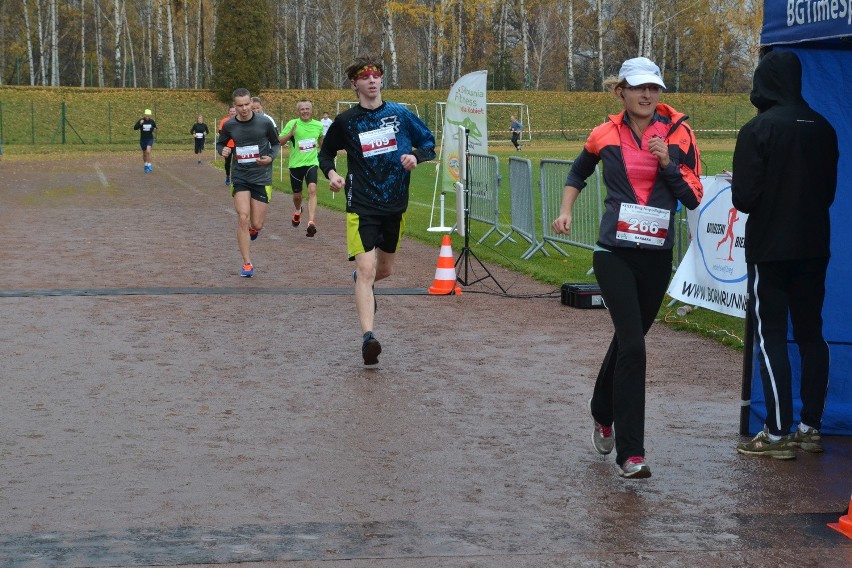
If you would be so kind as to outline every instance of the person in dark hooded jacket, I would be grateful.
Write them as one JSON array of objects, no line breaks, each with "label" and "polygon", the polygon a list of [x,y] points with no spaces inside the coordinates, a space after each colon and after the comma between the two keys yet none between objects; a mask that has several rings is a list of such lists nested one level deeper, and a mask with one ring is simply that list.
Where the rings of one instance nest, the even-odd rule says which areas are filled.
[{"label": "person in dark hooded jacket", "polygon": [[[755,71],[750,99],[759,114],[739,130],[733,158],[732,201],[737,209],[749,215],[745,231],[745,248],[751,316],[754,322],[767,414],[764,429],[754,439],[737,445],[738,453],[792,460],[795,446],[812,453],[823,450],[819,431],[828,388],[829,348],[822,335],[822,311],[825,293],[825,278],[830,255],[830,226],[829,209],[835,197],[839,153],[836,132],[828,121],[809,106],[802,96],[802,69],[800,60],[793,52],[772,50],[762,58]],[[788,316],[792,322],[793,334],[801,355],[801,421],[794,433],[790,433],[794,421],[791,366],[787,348]]]}]

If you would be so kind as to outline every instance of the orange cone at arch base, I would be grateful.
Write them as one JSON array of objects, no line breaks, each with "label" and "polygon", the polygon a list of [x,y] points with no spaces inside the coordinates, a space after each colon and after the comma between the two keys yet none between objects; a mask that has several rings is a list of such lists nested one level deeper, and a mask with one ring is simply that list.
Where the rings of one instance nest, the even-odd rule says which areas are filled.
[{"label": "orange cone at arch base", "polygon": [[457,284],[457,279],[451,243],[451,239],[449,235],[444,235],[437,264],[433,285],[429,289],[429,294],[440,295],[461,294],[462,290]]},{"label": "orange cone at arch base", "polygon": [[847,514],[840,517],[837,523],[828,523],[829,527],[843,534],[848,538],[852,539],[852,497],[850,497],[850,502]]}]

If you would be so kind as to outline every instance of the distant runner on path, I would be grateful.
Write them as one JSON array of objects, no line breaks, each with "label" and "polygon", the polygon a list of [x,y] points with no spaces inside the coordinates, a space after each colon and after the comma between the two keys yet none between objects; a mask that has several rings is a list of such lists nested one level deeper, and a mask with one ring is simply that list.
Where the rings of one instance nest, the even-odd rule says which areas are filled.
[{"label": "distant runner on path", "polygon": [[135,123],[134,130],[140,130],[140,144],[142,152],[143,163],[144,163],[143,169],[145,173],[150,173],[153,171],[152,158],[152,149],[154,141],[154,134],[157,129],[156,123],[152,117],[152,111],[149,109],[145,109],[143,117]]}]

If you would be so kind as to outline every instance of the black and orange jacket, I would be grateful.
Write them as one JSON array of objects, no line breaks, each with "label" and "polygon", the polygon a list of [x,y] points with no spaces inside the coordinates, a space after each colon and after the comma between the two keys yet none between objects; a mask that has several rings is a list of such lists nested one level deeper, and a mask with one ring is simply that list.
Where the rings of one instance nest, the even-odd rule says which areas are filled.
[{"label": "black and orange jacket", "polygon": [[700,179],[701,171],[700,158],[693,131],[685,121],[687,116],[664,104],[657,104],[653,127],[664,134],[669,148],[670,162],[666,168],[659,168],[650,193],[641,204],[670,211],[669,225],[665,243],[658,246],[616,240],[619,211],[622,203],[640,204],[639,198],[630,181],[625,160],[628,153],[622,151],[622,129],[630,130],[623,113],[609,116],[609,121],[595,128],[588,137],[583,149],[574,162],[565,184],[581,190],[586,186],[585,180],[593,174],[598,162],[603,161],[603,178],[606,189],[605,206],[600,226],[598,244],[606,248],[618,247],[664,249],[671,249],[674,244],[675,214],[679,201],[689,209],[695,209],[701,201],[703,189]]}]

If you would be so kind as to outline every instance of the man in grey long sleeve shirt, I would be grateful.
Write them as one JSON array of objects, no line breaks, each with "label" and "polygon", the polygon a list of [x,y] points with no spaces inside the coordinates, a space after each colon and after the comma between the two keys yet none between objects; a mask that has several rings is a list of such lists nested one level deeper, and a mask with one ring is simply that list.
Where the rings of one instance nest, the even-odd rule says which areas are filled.
[{"label": "man in grey long sleeve shirt", "polygon": [[[220,131],[216,146],[218,153],[226,158],[233,152],[231,179],[233,184],[232,193],[238,220],[237,237],[240,252],[243,258],[243,266],[240,273],[241,277],[253,277],[254,269],[250,256],[250,242],[255,240],[263,227],[267,206],[271,198],[272,164],[280,151],[280,144],[275,127],[266,117],[257,115],[251,110],[252,99],[249,91],[243,87],[233,91],[233,101],[237,115],[225,122]],[[227,145],[230,140],[235,141],[233,150]]]}]

